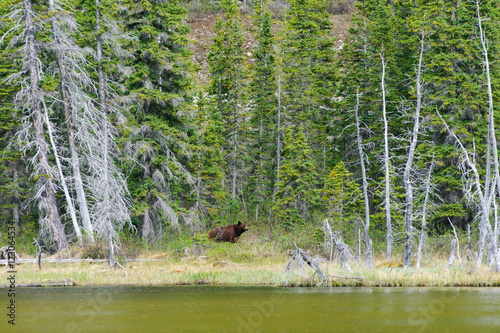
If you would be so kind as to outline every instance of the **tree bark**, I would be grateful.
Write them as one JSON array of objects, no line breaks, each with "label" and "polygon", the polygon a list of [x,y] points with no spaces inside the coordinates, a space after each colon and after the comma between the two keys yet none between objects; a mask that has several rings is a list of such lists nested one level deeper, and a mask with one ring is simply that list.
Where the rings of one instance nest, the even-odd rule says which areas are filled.
[{"label": "tree bark", "polygon": [[358,113],[359,103],[359,92],[357,88],[356,95],[356,99],[355,114],[357,135],[358,153],[359,153],[360,163],[362,174],[362,179],[363,185],[362,185],[364,197],[365,215],[364,233],[366,246],[366,251],[365,264],[370,270],[372,267],[372,242],[369,236],[370,217],[369,214],[368,188],[368,184],[367,180],[364,160],[364,156],[361,139],[359,119]]},{"label": "tree bark", "polygon": [[[73,125],[73,112],[70,101],[70,93],[68,87],[68,79],[65,66],[63,49],[62,51],[61,48],[59,25],[54,15],[52,18],[52,29],[54,38],[56,45],[56,56],[59,72],[65,117],[71,161],[71,165],[75,184],[75,190],[82,224],[88,238],[93,241],[93,228],[90,220],[90,216],[80,169],[80,164],[75,136],[75,131]],[[49,0],[49,8],[53,15],[55,13],[55,9],[54,0]],[[81,239],[81,232],[77,224],[78,230],[75,226],[75,231],[79,239]]]},{"label": "tree bark", "polygon": [[58,210],[57,203],[53,187],[52,180],[49,175],[48,150],[43,127],[43,118],[41,110],[41,102],[42,96],[39,85],[39,76],[37,64],[37,53],[35,45],[35,29],[33,19],[32,0],[24,0],[26,34],[26,60],[28,64],[30,89],[29,93],[32,105],[32,119],[36,143],[35,144],[37,151],[35,172],[37,180],[37,186],[39,189],[38,201],[41,212],[40,222],[42,226],[46,225],[57,249],[61,250],[68,245]]},{"label": "tree bark", "polygon": [[[425,196],[423,205],[422,216],[422,222],[420,238],[419,244],[417,252],[417,261],[415,267],[417,269],[421,268],[420,267],[422,252],[426,229],[426,221],[427,207],[429,196],[430,188],[433,163],[432,161],[431,164],[425,186],[426,186],[425,192]],[[432,160],[433,161],[434,161],[434,155]]]},{"label": "tree bark", "polygon": [[418,67],[417,71],[416,84],[417,103],[414,118],[414,124],[411,143],[409,149],[408,156],[403,176],[403,180],[406,194],[405,225],[405,242],[403,258],[403,263],[404,267],[411,266],[412,237],[413,231],[412,223],[413,213],[413,198],[412,187],[410,177],[410,173],[412,168],[412,164],[416,148],[419,129],[420,112],[422,105],[422,94],[421,89],[422,85],[421,81],[422,61],[424,50],[424,43],[425,31],[423,26],[424,22],[423,21],[421,32],[421,43]]},{"label": "tree bark", "polygon": [[384,129],[384,160],[385,182],[385,200],[386,222],[386,239],[387,245],[386,254],[386,258],[390,259],[392,255],[392,244],[393,240],[392,231],[391,215],[390,194],[390,171],[389,167],[390,161],[389,162],[388,131],[388,124],[386,112],[386,105],[385,82],[385,76],[386,62],[383,55],[383,50],[380,54],[382,65],[381,89],[382,91],[382,102]]},{"label": "tree bark", "polygon": [[18,161],[16,160],[13,165],[13,182],[14,186],[13,197],[13,201],[14,205],[12,215],[13,213],[13,219],[15,227],[17,232],[19,231],[20,223],[20,191],[17,189],[19,185],[19,178]]},{"label": "tree bark", "polygon": [[[474,176],[474,183],[478,193],[481,210],[480,231],[480,236],[478,248],[478,256],[476,266],[479,266],[482,262],[485,238],[488,236],[492,239],[494,238],[493,233],[489,219],[491,211],[492,191],[490,193],[490,197],[485,197],[483,190],[481,186],[481,181],[479,173],[474,163],[470,159],[466,149],[456,135],[451,130],[446,122],[442,117],[438,111],[437,113],[447,130],[457,143],[462,151],[465,161],[471,170]],[[496,265],[495,269],[498,269],[498,251],[496,251],[495,258]],[[485,186],[489,186],[489,184],[485,184]]]},{"label": "tree bark", "polygon": [[109,262],[110,266],[115,266],[116,263],[114,255],[114,232],[112,222],[112,218],[110,215],[110,206],[111,206],[109,190],[110,178],[108,164],[109,166],[109,153],[108,149],[109,143],[109,137],[107,125],[108,124],[107,113],[106,94],[105,90],[106,85],[105,81],[104,70],[102,65],[103,59],[103,53],[102,38],[100,33],[101,25],[100,0],[96,0],[96,42],[97,60],[99,88],[99,98],[102,117],[102,135],[103,173],[103,179],[105,183],[103,187],[103,201],[102,203],[105,208],[104,215],[105,213],[104,220],[107,225],[109,252]]},{"label": "tree bark", "polygon": [[67,205],[67,208],[71,218],[76,235],[77,239],[81,242],[82,234],[80,228],[77,221],[76,213],[69,191],[63,171],[58,152],[58,148],[55,141],[52,131],[52,126],[49,119],[48,110],[43,102],[44,107],[45,123],[46,123],[47,131],[52,148],[53,153],[59,175],[59,177]]},{"label": "tree bark", "polygon": [[[480,11],[480,6],[479,1],[476,0],[476,4],[478,24],[480,35],[482,51],[484,58],[484,66],[487,80],[488,102],[489,115],[488,120],[488,134],[489,142],[491,139],[491,149],[493,153],[493,158],[495,177],[495,182],[499,197],[500,199],[500,171],[496,138],[495,132],[493,98],[491,83],[490,68],[486,37],[482,27],[482,21]],[[490,241],[494,249],[493,253],[495,261],[495,271],[500,273],[500,255],[498,248],[496,233],[490,232]],[[487,223],[490,229],[492,229],[488,218]]]}]

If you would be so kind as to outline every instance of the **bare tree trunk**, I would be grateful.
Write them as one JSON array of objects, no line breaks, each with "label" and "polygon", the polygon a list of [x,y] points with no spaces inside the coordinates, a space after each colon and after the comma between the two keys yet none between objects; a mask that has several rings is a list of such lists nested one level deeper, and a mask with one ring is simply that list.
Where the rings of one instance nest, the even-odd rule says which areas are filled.
[{"label": "bare tree trunk", "polygon": [[451,241],[450,248],[450,254],[449,259],[447,263],[447,267],[449,267],[453,265],[455,260],[455,250],[456,240],[454,237]]},{"label": "bare tree trunk", "polygon": [[[237,133],[235,133],[234,137],[233,154],[233,162],[232,160],[233,168],[232,185],[231,198],[234,200],[236,197],[236,182],[237,178],[236,167],[237,161],[236,163],[237,147]],[[236,131],[236,127],[235,130]]]},{"label": "bare tree trunk", "polygon": [[[499,197],[500,199],[500,175],[498,153],[495,131],[494,118],[494,110],[492,89],[491,84],[490,67],[488,53],[487,43],[485,34],[482,28],[482,21],[480,11],[480,6],[479,1],[476,0],[476,5],[478,22],[483,56],[484,56],[484,67],[486,72],[488,96],[489,119],[488,126],[488,135],[491,142],[491,147],[493,154],[493,159],[496,185]],[[500,254],[498,250],[497,239],[494,233],[491,233],[490,241],[494,249],[495,265],[495,271],[500,273]],[[491,227],[489,220],[487,222],[490,229]]]},{"label": "bare tree trunk", "polygon": [[358,262],[361,266],[361,229],[358,229]]},{"label": "bare tree trunk", "polygon": [[423,205],[422,216],[422,222],[420,239],[418,248],[417,253],[417,261],[415,266],[416,270],[420,268],[421,260],[423,245],[425,237],[426,229],[426,221],[427,207],[430,189],[431,181],[432,169],[433,167],[434,155],[430,166],[428,175],[425,187],[426,187],[425,192],[425,196]]},{"label": "bare tree trunk", "polygon": [[200,163],[201,165],[200,161],[197,165],[197,170],[196,189],[196,201],[195,208],[199,213],[200,207],[200,200],[201,182],[200,168],[201,169]]},{"label": "bare tree trunk", "polygon": [[468,224],[467,227],[467,239],[468,243],[467,252],[467,260],[470,261],[472,260],[472,247],[470,233],[470,224]]},{"label": "bare tree trunk", "polygon": [[[65,66],[63,46],[60,40],[62,32],[61,32],[55,15],[56,11],[55,7],[54,0],[49,0],[49,9],[53,16],[52,19],[52,29],[54,38],[56,45],[55,50],[59,71],[65,116],[69,147],[71,158],[71,163],[75,185],[77,200],[83,227],[89,239],[93,241],[93,228],[90,220],[90,216],[82,180],[80,169],[80,164],[75,136],[75,131],[73,127],[73,117],[70,100],[70,93],[68,87],[68,79]],[[75,229],[78,238],[81,239],[81,231]]]},{"label": "bare tree trunk", "polygon": [[405,189],[406,197],[405,222],[405,242],[403,258],[403,263],[404,267],[411,266],[412,237],[413,229],[412,225],[413,209],[413,198],[412,187],[410,177],[410,173],[412,169],[412,164],[416,148],[419,129],[420,112],[422,105],[422,94],[421,90],[422,86],[421,77],[422,65],[422,61],[424,50],[424,43],[425,31],[422,23],[421,36],[421,43],[419,60],[417,72],[416,83],[417,103],[414,118],[414,124],[412,136],[412,140],[410,145],[406,164],[403,176],[403,180]]},{"label": "bare tree trunk", "polygon": [[384,129],[384,160],[385,182],[385,201],[386,223],[386,241],[387,243],[386,258],[390,259],[392,255],[392,244],[393,240],[392,231],[391,215],[390,194],[390,173],[389,166],[390,162],[389,158],[388,135],[388,124],[386,112],[386,106],[385,83],[385,76],[386,62],[382,51],[380,54],[382,65],[381,90],[382,88],[382,102]]},{"label": "bare tree trunk", "polygon": [[277,125],[277,179],[279,176],[280,167],[281,161],[281,73],[279,73],[278,76],[278,104]]},{"label": "bare tree trunk", "polygon": [[109,162],[109,156],[108,145],[109,137],[107,123],[108,124],[105,85],[106,87],[104,72],[102,64],[103,58],[103,49],[101,36],[100,32],[101,26],[100,0],[96,0],[96,29],[97,33],[96,37],[97,59],[99,87],[99,93],[100,107],[102,115],[102,136],[103,176],[105,184],[103,187],[103,201],[102,203],[105,208],[104,213],[105,213],[104,220],[106,224],[109,249],[109,262],[110,266],[114,266],[116,263],[114,256],[114,232],[109,208],[111,204],[109,200],[110,196],[109,191],[110,177],[108,168]]},{"label": "bare tree trunk", "polygon": [[26,29],[25,33],[26,37],[26,60],[28,65],[30,89],[29,91],[32,108],[32,118],[36,144],[35,145],[37,150],[35,172],[37,179],[37,186],[39,191],[37,197],[41,211],[40,223],[42,227],[47,226],[50,234],[56,246],[57,250],[61,250],[68,245],[58,210],[57,203],[53,187],[52,180],[49,176],[48,148],[45,139],[43,124],[43,118],[41,108],[41,102],[42,96],[39,85],[38,59],[35,44],[35,29],[33,19],[32,0],[24,0],[25,22]]},{"label": "bare tree trunk", "polygon": [[16,188],[18,188],[19,178],[18,162],[17,159],[14,163],[13,168],[13,185],[14,183],[13,199],[14,205],[12,215],[13,213],[13,219],[15,227],[17,232],[19,231],[20,223],[20,199],[19,201],[20,195],[20,191]]},{"label": "bare tree trunk", "polygon": [[[457,143],[462,151],[465,161],[473,173],[474,177],[474,183],[478,193],[481,210],[480,231],[480,238],[478,248],[478,256],[476,266],[479,266],[482,262],[485,238],[488,236],[492,239],[494,238],[492,229],[489,221],[492,196],[493,191],[491,191],[489,197],[485,197],[484,193],[481,186],[481,181],[479,173],[474,163],[470,159],[466,149],[455,134],[449,127],[438,111],[437,113],[447,130]],[[496,260],[496,264],[498,267],[498,260]],[[495,258],[498,258],[498,251]],[[485,184],[485,187],[491,185]],[[494,182],[491,186],[495,186]]]},{"label": "bare tree trunk", "polygon": [[[494,232],[494,238],[497,242],[497,247],[498,245],[498,226],[499,222],[498,209],[498,204],[496,200],[494,199],[494,221],[494,229],[493,234]],[[496,248],[495,247],[495,251],[500,251],[500,249]]]},{"label": "bare tree trunk", "polygon": [[52,131],[52,125],[51,125],[47,109],[44,102],[42,100],[43,104],[45,113],[45,121],[49,138],[51,144],[54,157],[59,175],[59,177],[67,205],[67,208],[71,218],[76,235],[77,239],[81,242],[82,234],[80,228],[77,221],[76,213],[69,191],[67,186],[66,179],[63,172],[62,167],[57,149],[57,147]]},{"label": "bare tree trunk", "polygon": [[364,160],[364,156],[361,139],[360,129],[360,125],[358,113],[359,103],[359,91],[357,88],[356,95],[356,99],[355,114],[357,134],[357,140],[360,163],[362,174],[362,179],[363,185],[362,185],[364,197],[365,215],[364,233],[366,246],[366,251],[365,264],[370,270],[372,267],[372,242],[369,236],[370,217],[369,214],[368,188],[368,184],[367,180]]},{"label": "bare tree trunk", "polygon": [[453,230],[455,243],[456,243],[456,251],[457,257],[459,261],[459,265],[461,269],[462,267],[462,263],[460,255],[460,251],[459,240],[456,231],[455,227],[452,223],[450,219],[448,217],[448,220]]}]

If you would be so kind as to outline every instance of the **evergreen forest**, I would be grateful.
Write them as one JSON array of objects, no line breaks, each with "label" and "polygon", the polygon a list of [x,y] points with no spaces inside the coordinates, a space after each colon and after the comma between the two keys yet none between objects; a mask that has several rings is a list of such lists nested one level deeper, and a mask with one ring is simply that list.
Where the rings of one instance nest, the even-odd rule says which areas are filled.
[{"label": "evergreen forest", "polygon": [[[271,0],[119,0],[0,0],[0,238],[5,246],[15,231],[17,243],[36,253],[39,245],[50,253],[66,250],[70,245],[97,242],[109,243],[110,257],[124,240],[133,238],[147,248],[206,233],[210,228],[245,221],[251,230],[271,230],[282,235],[308,234],[311,241],[322,242],[321,227],[325,218],[353,249],[360,245],[364,262],[370,268],[374,255],[403,259],[404,266],[418,265],[427,240],[447,234],[471,235],[478,263],[487,261],[500,272],[499,234],[500,174],[496,120],[500,115],[500,0]],[[208,15],[215,18],[202,67],[193,60],[189,24]],[[350,18],[346,36],[335,34],[335,18],[341,15]]]}]

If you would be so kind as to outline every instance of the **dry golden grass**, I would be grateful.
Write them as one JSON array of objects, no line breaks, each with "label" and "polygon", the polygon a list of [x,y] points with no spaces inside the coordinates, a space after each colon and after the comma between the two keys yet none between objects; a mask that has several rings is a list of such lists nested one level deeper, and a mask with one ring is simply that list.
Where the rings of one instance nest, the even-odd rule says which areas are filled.
[{"label": "dry golden grass", "polygon": [[[79,285],[173,285],[196,284],[231,285],[316,286],[321,285],[330,286],[400,286],[405,287],[428,286],[500,286],[500,273],[493,273],[490,267],[482,266],[469,273],[474,264],[466,261],[462,267],[456,266],[447,268],[445,258],[434,257],[419,270],[399,267],[397,262],[388,262],[382,259],[374,259],[374,270],[369,270],[360,265],[352,264],[352,272],[348,272],[337,263],[322,262],[321,267],[330,276],[329,281],[321,283],[310,267],[304,267],[301,272],[295,271],[286,274],[285,268],[289,258],[286,252],[280,252],[271,246],[244,242],[236,245],[228,244],[218,244],[200,255],[186,254],[182,252],[149,252],[141,253],[140,258],[160,259],[162,261],[148,262],[123,262],[123,268],[111,268],[105,263],[45,263],[40,270],[36,264],[23,264],[16,267],[17,284],[35,284],[59,281],[68,279]],[[357,279],[340,278],[337,276],[352,277],[365,277],[361,280]]]}]

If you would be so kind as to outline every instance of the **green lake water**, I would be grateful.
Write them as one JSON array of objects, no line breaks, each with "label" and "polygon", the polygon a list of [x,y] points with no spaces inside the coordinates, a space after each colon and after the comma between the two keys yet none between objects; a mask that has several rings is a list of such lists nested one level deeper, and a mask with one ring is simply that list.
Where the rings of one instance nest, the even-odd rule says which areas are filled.
[{"label": "green lake water", "polygon": [[[500,332],[500,288],[289,288],[255,287],[185,286],[163,287],[77,287],[55,288],[17,288],[16,293],[16,327],[7,324],[8,319],[4,313],[0,326],[0,332],[273,332],[476,332]],[[0,289],[5,295],[1,304],[4,310],[8,304],[7,289]]]}]

